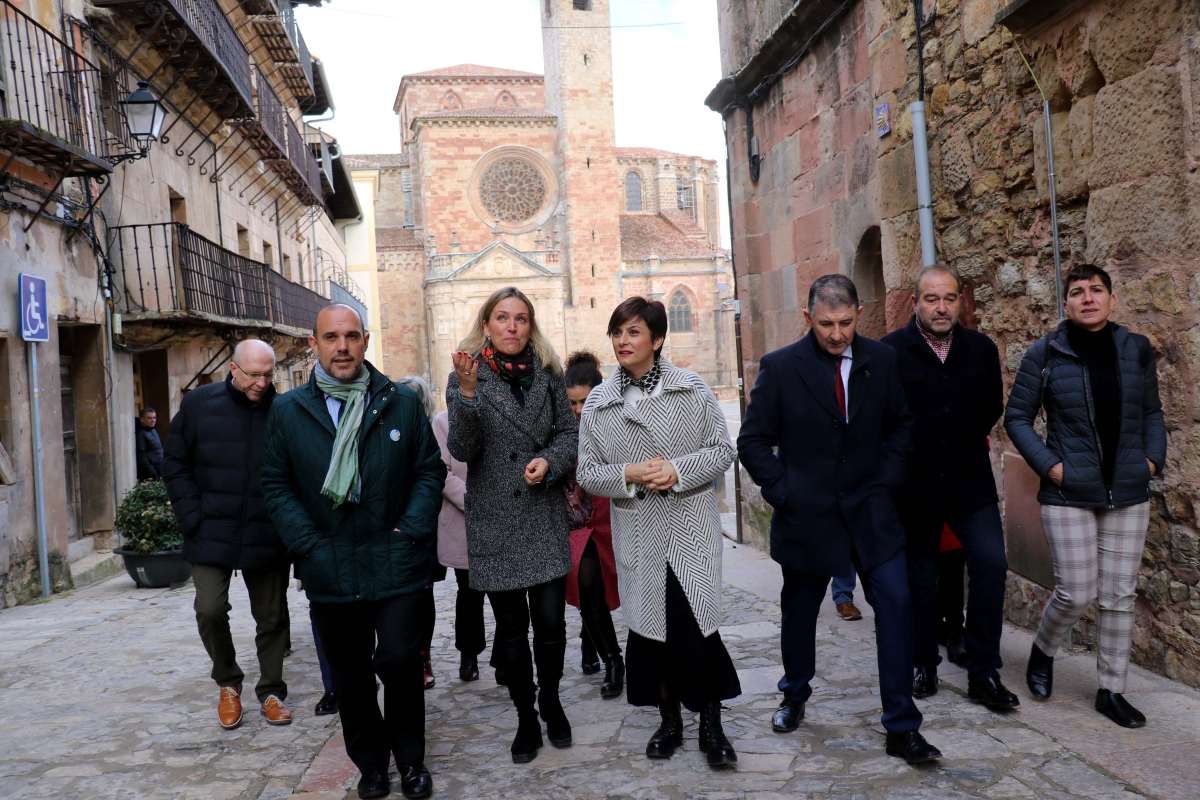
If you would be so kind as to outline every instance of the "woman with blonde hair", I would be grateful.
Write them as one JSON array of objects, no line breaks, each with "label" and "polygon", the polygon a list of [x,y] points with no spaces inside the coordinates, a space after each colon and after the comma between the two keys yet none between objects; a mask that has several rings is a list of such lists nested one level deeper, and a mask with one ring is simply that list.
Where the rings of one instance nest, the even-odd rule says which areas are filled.
[{"label": "woman with blonde hair", "polygon": [[[570,747],[573,733],[558,696],[565,654],[565,577],[570,569],[567,504],[562,482],[572,475],[576,458],[577,426],[566,395],[561,365],[550,344],[538,330],[532,302],[517,288],[507,287],[492,294],[481,307],[471,331],[455,352],[446,395],[449,426],[447,446],[451,455],[468,465],[465,507],[470,587],[489,593],[497,623],[495,654],[518,714],[518,729],[510,751],[515,764],[533,760],[542,744],[539,711],[553,746]],[[527,636],[532,621],[533,656]]]}]

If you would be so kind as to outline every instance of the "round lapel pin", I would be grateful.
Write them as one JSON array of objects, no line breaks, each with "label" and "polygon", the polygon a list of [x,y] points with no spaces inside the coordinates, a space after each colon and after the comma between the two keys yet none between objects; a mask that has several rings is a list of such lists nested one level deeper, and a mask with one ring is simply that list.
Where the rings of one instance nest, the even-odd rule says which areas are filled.
[{"label": "round lapel pin", "polygon": [[389,433],[389,436],[393,442],[398,442],[400,438],[400,433],[398,429],[393,428]]}]

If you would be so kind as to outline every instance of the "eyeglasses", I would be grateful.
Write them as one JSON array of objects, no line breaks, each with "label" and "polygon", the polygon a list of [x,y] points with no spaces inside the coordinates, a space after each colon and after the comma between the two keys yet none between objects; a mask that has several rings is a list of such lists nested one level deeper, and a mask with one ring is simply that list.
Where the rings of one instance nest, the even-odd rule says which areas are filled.
[{"label": "eyeglasses", "polygon": [[250,379],[253,382],[257,382],[263,380],[270,381],[273,376],[273,371],[267,372],[251,372],[244,369],[241,365],[234,361],[233,363],[243,375]]}]

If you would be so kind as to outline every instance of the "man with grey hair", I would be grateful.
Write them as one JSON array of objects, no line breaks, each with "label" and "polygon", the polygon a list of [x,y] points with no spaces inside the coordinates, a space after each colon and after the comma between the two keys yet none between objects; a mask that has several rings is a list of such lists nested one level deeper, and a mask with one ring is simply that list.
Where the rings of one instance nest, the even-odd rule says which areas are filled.
[{"label": "man with grey hair", "polygon": [[194,605],[200,636],[213,664],[211,676],[219,688],[218,721],[225,730],[238,727],[242,720],[241,690],[244,675],[238,664],[229,626],[229,587],[233,571],[241,571],[256,624],[256,644],[260,673],[255,692],[268,725],[289,725],[293,715],[284,704],[288,689],[283,679],[283,659],[289,636],[286,594],[288,579],[286,553],[267,512],[259,479],[267,420],[276,393],[272,383],[276,356],[270,344],[251,338],[236,345],[225,381],[202,386],[188,393],[172,423],[165,449],[163,477],[184,537],[183,556],[191,563],[195,595]]},{"label": "man with grey hair", "polygon": [[771,720],[775,732],[794,731],[802,720],[815,672],[815,638],[818,613],[831,577],[857,570],[868,602],[875,611],[878,666],[887,752],[913,765],[936,760],[942,754],[918,733],[922,717],[912,700],[912,618],[902,531],[892,495],[904,482],[912,425],[893,349],[855,333],[861,308],[856,288],[850,278],[835,274],[818,277],[811,285],[804,317],[811,330],[802,340],[764,356],[737,444],[742,462],[772,508],[771,557],[782,566],[784,583],[781,595],[784,675],[778,683],[784,699]]}]

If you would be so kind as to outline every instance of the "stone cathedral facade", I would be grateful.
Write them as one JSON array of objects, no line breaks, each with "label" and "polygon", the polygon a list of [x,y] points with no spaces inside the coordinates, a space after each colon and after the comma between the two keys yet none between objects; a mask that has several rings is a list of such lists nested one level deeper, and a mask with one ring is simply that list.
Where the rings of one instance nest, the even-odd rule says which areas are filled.
[{"label": "stone cathedral facade", "polygon": [[674,363],[692,369],[727,398],[736,394],[733,285],[729,255],[719,247],[717,163],[694,156],[615,145],[608,0],[546,0],[541,11],[545,75],[467,64],[402,76],[394,106],[404,143],[400,154],[347,156],[364,209],[364,223],[347,232],[352,270],[372,296],[373,357],[390,375],[427,374],[441,398],[451,356],[485,298],[498,287],[515,284],[533,300],[539,324],[563,357],[576,349],[591,348],[610,369],[614,360],[605,330],[610,311],[624,298],[638,294],[660,300],[669,307],[671,328],[665,353]]}]

